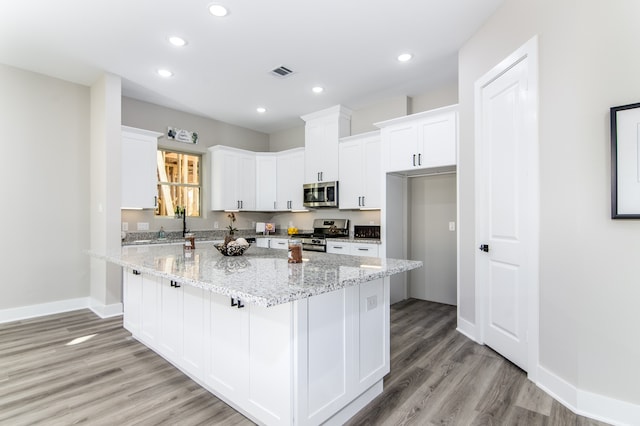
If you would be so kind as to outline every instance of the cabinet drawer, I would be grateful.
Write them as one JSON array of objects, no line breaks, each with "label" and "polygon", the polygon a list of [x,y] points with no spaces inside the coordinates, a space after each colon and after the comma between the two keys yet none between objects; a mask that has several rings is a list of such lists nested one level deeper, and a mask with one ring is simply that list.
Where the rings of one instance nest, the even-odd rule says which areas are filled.
[{"label": "cabinet drawer", "polygon": [[365,256],[378,257],[379,253],[379,248],[377,244],[352,243],[351,250],[350,254],[357,256]]}]

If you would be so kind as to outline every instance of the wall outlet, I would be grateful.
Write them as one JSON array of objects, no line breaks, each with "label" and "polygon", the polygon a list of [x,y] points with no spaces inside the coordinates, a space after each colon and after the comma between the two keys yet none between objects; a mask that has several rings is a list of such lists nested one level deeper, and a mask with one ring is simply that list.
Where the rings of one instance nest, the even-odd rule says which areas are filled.
[{"label": "wall outlet", "polygon": [[373,295],[366,298],[366,311],[370,311],[376,308],[377,306],[377,295]]},{"label": "wall outlet", "polygon": [[137,222],[137,230],[140,231],[148,231],[149,229],[149,223],[147,222]]},{"label": "wall outlet", "polygon": [[124,231],[128,231],[128,224],[129,226],[128,222],[122,222],[122,226],[121,230]]},{"label": "wall outlet", "polygon": [[374,225],[374,221],[369,221],[369,225]]},{"label": "wall outlet", "polygon": [[455,231],[456,227],[456,226],[455,222],[451,221],[450,223],[449,221],[449,231]]},{"label": "wall outlet", "polygon": [[219,222],[217,221],[215,221],[213,225],[214,229],[219,229]]}]

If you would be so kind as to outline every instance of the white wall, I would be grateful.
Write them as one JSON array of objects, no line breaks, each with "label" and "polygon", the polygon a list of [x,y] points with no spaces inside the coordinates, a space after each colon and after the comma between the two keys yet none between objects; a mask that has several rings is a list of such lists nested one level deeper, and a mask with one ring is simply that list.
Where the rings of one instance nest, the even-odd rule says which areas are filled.
[{"label": "white wall", "polygon": [[539,130],[541,179],[540,184],[540,362],[542,367],[580,390],[640,405],[640,339],[636,338],[640,318],[638,277],[640,273],[640,221],[610,220],[609,107],[640,101],[640,62],[638,58],[637,18],[640,14],[640,2],[633,0],[606,2],[594,0],[508,0],[462,48],[459,55],[460,147],[461,283],[460,316],[474,323],[474,257],[477,250],[474,238],[474,82],[501,60],[533,36],[539,34],[540,80]]},{"label": "white wall", "polygon": [[456,174],[444,174],[438,175],[408,178],[408,221],[409,225],[408,240],[408,258],[415,260],[422,260],[425,266],[408,272],[408,296],[415,298],[453,305],[457,305],[457,256],[456,231],[449,231],[449,222],[456,222]]},{"label": "white wall", "polygon": [[[119,249],[121,241],[119,237],[121,196],[121,102],[121,81],[119,77],[109,74],[104,74],[91,86],[90,138],[89,143],[90,147],[88,159],[90,166],[90,203],[83,208],[88,208],[90,221],[89,231],[90,235],[90,248],[98,252],[106,252]],[[122,313],[122,267],[91,257],[90,262],[90,307],[102,317]]]},{"label": "white wall", "polygon": [[0,171],[0,180],[3,184],[0,221],[3,225],[2,292],[0,299],[0,310],[89,296],[89,268],[88,257],[84,252],[89,246],[88,226],[89,180],[88,152],[89,128],[89,88],[0,64],[0,126],[3,130],[2,147],[4,161]]}]

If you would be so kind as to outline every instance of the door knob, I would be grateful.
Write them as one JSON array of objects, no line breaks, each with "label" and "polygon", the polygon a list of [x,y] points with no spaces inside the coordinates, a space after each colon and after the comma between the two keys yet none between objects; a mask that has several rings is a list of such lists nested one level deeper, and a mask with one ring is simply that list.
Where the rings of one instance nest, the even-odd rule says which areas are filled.
[{"label": "door knob", "polygon": [[481,244],[483,245],[480,245],[479,250],[483,251],[484,252],[489,252],[489,245],[485,244]]}]

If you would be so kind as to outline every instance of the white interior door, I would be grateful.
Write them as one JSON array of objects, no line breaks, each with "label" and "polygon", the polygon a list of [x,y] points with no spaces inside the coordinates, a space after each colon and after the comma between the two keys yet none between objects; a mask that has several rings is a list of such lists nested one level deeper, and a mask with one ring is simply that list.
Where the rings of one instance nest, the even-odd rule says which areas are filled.
[{"label": "white interior door", "polygon": [[538,65],[526,52],[510,57],[511,62],[505,63],[477,83],[477,129],[478,147],[476,167],[477,197],[478,202],[477,221],[478,252],[476,258],[476,285],[480,330],[482,341],[528,372],[530,351],[528,335],[533,316],[537,317],[537,312],[532,312],[531,297],[537,298],[537,209],[537,153],[535,85],[530,84],[531,72]]}]

